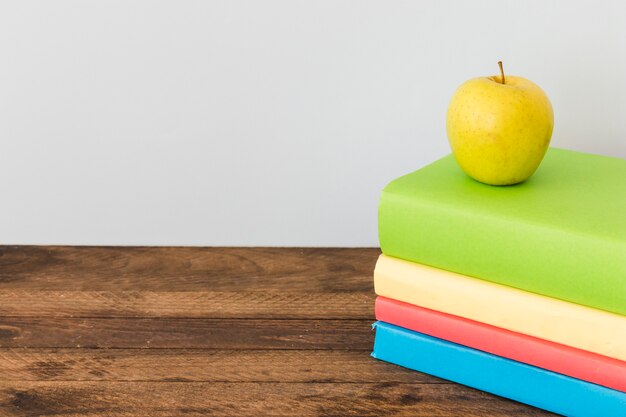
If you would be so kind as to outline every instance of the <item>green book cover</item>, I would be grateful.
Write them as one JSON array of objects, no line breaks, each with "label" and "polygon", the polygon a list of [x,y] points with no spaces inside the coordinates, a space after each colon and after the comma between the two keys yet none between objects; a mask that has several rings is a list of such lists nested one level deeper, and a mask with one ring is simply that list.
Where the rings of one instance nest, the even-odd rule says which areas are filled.
[{"label": "green book cover", "polygon": [[482,184],[466,176],[457,165],[451,154],[417,171],[394,180],[383,190],[379,207],[379,240],[384,254],[592,307],[626,315],[626,160],[551,148],[536,173],[527,181],[518,185],[499,187]]}]

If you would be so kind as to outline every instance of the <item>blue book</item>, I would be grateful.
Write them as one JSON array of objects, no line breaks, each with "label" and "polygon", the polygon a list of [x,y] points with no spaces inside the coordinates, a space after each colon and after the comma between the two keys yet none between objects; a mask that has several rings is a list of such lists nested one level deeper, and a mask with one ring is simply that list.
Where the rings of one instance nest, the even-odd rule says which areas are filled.
[{"label": "blue book", "polygon": [[626,417],[626,393],[618,391],[487,353],[379,321],[374,324],[376,331],[375,343],[372,357],[452,381],[553,412],[569,416]]}]

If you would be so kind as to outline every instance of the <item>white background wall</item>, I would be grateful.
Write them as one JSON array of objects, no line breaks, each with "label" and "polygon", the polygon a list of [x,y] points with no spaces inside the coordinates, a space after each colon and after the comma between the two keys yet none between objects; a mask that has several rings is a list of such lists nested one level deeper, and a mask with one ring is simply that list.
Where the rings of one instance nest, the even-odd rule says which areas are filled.
[{"label": "white background wall", "polygon": [[156,1],[17,0],[0,2],[0,240],[4,243],[55,244],[93,244],[377,246],[376,214],[379,191],[390,179],[418,168],[449,152],[445,131],[445,111],[453,90],[467,78],[497,73],[496,61],[503,59],[507,72],[534,80],[550,95],[555,111],[554,146],[626,158],[626,6],[624,1],[296,1],[292,0]]}]

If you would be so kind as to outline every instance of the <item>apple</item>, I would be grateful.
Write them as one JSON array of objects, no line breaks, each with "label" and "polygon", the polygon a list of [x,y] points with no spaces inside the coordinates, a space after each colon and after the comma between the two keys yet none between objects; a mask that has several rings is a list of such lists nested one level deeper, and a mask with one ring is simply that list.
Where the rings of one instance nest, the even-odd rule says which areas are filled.
[{"label": "apple", "polygon": [[505,75],[500,61],[500,75],[475,78],[467,81],[458,88],[452,98],[448,109],[446,122],[447,134],[452,151],[457,162],[464,172],[479,182],[492,185],[510,185],[522,182],[531,176],[539,166],[549,145],[553,129],[553,111],[549,99],[540,87],[525,78]]}]

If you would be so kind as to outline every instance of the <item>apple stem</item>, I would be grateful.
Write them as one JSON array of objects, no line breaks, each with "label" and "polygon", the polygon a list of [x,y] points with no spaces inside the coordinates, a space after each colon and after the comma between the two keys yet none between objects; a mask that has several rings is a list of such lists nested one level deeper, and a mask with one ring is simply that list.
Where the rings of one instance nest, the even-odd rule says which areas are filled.
[{"label": "apple stem", "polygon": [[501,77],[501,83],[504,84],[505,84],[505,78],[504,74],[502,61],[498,61],[499,69],[500,67]]}]

